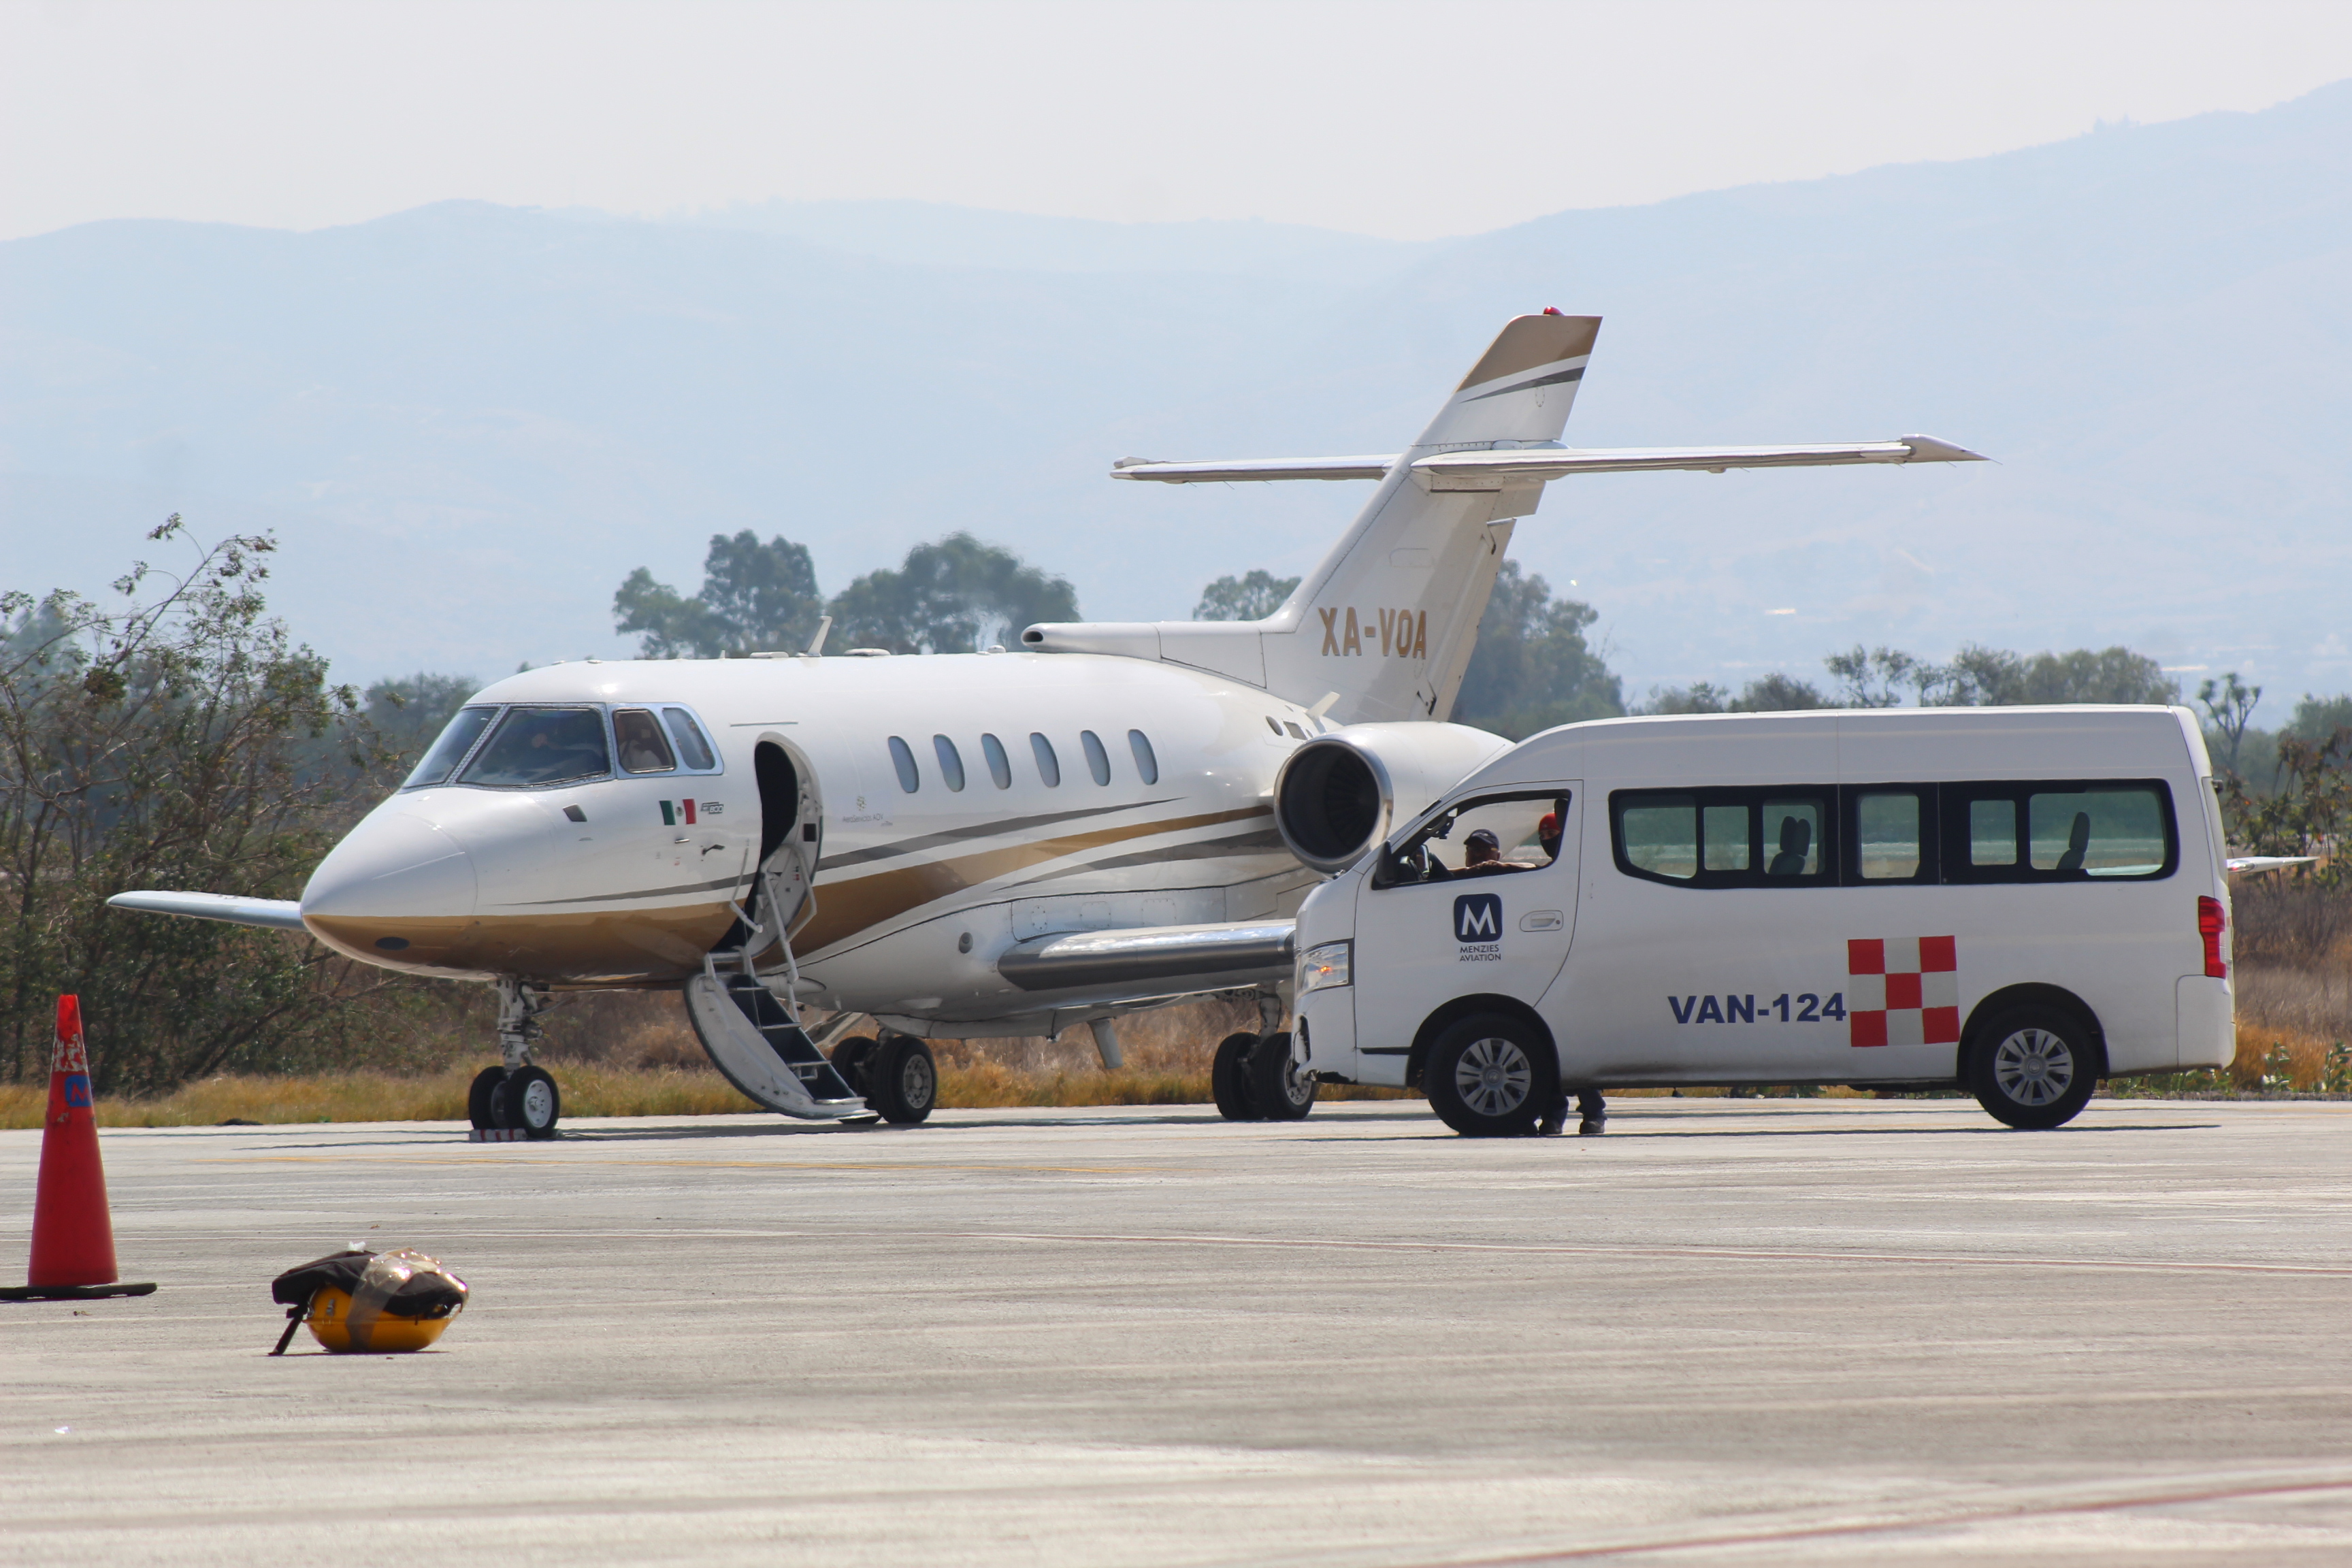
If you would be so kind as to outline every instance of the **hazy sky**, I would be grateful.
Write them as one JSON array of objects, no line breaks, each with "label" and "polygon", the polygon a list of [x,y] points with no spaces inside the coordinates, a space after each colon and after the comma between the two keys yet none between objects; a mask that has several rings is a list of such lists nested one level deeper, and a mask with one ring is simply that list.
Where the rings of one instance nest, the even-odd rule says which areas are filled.
[{"label": "hazy sky", "polygon": [[2352,5],[2252,3],[1675,4],[1090,3],[626,4],[537,0],[273,5],[0,1],[0,238],[110,216],[165,216],[299,227],[338,225],[450,196],[653,214],[748,199],[902,197],[1120,220],[1256,216],[1407,238],[1475,232],[1570,207],[1650,201],[1686,191],[1999,151],[2080,134],[2098,121],[2263,107],[2352,74]]}]

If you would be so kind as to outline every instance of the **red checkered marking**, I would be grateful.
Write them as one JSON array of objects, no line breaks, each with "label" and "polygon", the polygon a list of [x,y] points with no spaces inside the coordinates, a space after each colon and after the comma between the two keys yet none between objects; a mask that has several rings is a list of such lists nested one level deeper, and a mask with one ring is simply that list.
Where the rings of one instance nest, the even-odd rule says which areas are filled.
[{"label": "red checkered marking", "polygon": [[1848,1020],[1851,1047],[1957,1044],[1959,1034],[1959,1003],[1955,936],[1849,940]]}]

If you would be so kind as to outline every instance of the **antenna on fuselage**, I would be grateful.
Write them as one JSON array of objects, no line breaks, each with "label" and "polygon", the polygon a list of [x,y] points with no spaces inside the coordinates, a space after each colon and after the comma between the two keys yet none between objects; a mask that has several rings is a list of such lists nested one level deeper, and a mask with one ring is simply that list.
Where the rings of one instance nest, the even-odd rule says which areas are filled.
[{"label": "antenna on fuselage", "polygon": [[819,656],[833,624],[833,616],[823,616],[812,638],[802,657],[814,658]]}]

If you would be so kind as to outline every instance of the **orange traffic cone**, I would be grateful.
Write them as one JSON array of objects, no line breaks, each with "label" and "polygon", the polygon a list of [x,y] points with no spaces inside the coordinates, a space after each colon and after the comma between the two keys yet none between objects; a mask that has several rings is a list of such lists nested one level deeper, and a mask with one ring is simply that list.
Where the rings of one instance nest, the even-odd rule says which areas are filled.
[{"label": "orange traffic cone", "polygon": [[38,1175],[27,1287],[0,1289],[0,1300],[77,1300],[150,1294],[156,1289],[154,1283],[120,1284],[95,1121],[91,1079],[76,994],[58,999],[58,1034]]}]

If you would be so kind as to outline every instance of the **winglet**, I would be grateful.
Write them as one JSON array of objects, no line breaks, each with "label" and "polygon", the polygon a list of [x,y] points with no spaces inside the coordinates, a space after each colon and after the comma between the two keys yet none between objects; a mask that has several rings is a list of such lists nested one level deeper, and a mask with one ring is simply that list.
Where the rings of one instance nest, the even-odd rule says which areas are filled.
[{"label": "winglet", "polygon": [[1983,455],[1930,437],[1914,434],[1899,437],[1900,442],[1911,449],[1910,461],[1982,461],[1990,460]]}]

